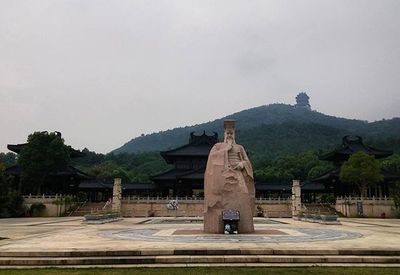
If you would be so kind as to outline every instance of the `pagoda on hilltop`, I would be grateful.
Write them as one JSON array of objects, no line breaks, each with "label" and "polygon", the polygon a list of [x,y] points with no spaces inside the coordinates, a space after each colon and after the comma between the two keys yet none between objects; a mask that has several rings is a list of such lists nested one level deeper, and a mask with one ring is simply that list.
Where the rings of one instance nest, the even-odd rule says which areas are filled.
[{"label": "pagoda on hilltop", "polygon": [[214,144],[218,143],[218,134],[208,135],[204,131],[202,135],[195,135],[194,132],[190,133],[189,143],[183,146],[167,151],[160,152],[161,155],[167,163],[173,165],[172,169],[163,173],[151,177],[151,179],[156,184],[158,192],[163,196],[193,196],[197,190],[202,193],[204,186],[204,175],[209,153]]},{"label": "pagoda on hilltop", "polygon": [[296,96],[296,101],[295,108],[300,108],[304,109],[311,110],[311,105],[309,103],[309,97],[306,93],[302,92]]},{"label": "pagoda on hilltop", "polygon": [[[335,168],[320,176],[312,180],[313,182],[325,184],[326,188],[331,190],[338,196],[352,195],[354,188],[353,186],[346,184],[342,184],[340,181],[340,173],[342,164],[349,159],[351,155],[360,151],[372,156],[376,159],[382,159],[388,157],[394,153],[392,151],[377,149],[364,144],[362,138],[359,136],[344,136],[340,147],[328,153],[319,156],[320,160],[333,162]],[[384,178],[383,182],[379,184],[374,188],[370,188],[369,192],[369,196],[383,197],[389,195],[389,183],[400,179],[400,176],[391,174],[388,171],[382,170],[382,174]]]}]

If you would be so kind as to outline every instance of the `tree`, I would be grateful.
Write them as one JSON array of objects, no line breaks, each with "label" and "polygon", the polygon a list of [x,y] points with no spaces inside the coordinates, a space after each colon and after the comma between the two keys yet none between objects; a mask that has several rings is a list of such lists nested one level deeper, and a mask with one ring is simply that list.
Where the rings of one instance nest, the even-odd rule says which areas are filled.
[{"label": "tree", "polygon": [[381,173],[380,165],[378,161],[372,156],[360,151],[350,156],[350,157],[342,166],[340,174],[340,180],[345,183],[354,184],[358,187],[359,191],[362,196],[366,196],[368,187],[372,186],[378,183],[383,181],[383,176]]},{"label": "tree", "polygon": [[[388,158],[383,161],[382,162],[382,167],[387,171],[395,175],[400,175],[400,156],[399,154],[395,154]],[[392,183],[390,187],[390,194],[391,196],[394,200],[396,207],[396,208],[400,208],[400,181],[395,181],[397,182]]]},{"label": "tree", "polygon": [[8,153],[0,153],[0,162],[1,162],[7,167],[9,167],[16,164],[17,163],[16,158],[16,154],[10,152]]},{"label": "tree", "polygon": [[294,155],[289,155],[282,157],[270,162],[266,167],[260,169],[255,169],[256,180],[259,180],[271,182],[288,182],[294,179],[305,180],[314,178],[331,169],[331,165],[323,162],[319,160],[316,153],[311,151],[303,153]]},{"label": "tree", "polygon": [[313,167],[309,170],[307,179],[312,180],[326,173],[332,169],[333,167],[332,163],[324,162],[322,163],[317,165]]},{"label": "tree", "polygon": [[30,135],[29,135],[27,144],[21,151],[18,158],[18,163],[22,169],[22,180],[25,186],[32,191],[36,190],[39,195],[44,183],[49,174],[54,173],[58,171],[70,163],[70,147],[65,145],[60,133],[36,132]]},{"label": "tree", "polygon": [[23,198],[11,187],[11,183],[9,179],[4,175],[5,165],[0,162],[0,218],[17,217],[23,215],[25,211],[23,204]]}]

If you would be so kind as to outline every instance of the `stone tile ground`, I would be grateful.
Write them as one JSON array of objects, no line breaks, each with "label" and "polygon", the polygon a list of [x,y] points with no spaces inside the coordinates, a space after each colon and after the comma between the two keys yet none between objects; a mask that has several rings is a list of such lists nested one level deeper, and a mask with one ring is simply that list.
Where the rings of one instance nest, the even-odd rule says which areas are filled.
[{"label": "stone tile ground", "polygon": [[81,217],[67,217],[65,218],[36,218],[4,219],[0,220],[0,237],[7,238],[0,241],[0,251],[44,251],[101,250],[144,249],[249,249],[328,249],[400,249],[400,220],[364,219],[341,219],[342,225],[324,225],[308,223],[289,219],[273,219],[281,223],[266,223],[264,219],[255,225],[257,230],[272,230],[284,232],[286,235],[270,235],[266,234],[254,235],[222,236],[192,235],[174,235],[175,230],[191,230],[196,233],[203,226],[199,223],[190,224],[158,223],[145,223],[146,219],[130,218],[114,223],[98,225],[91,225],[83,224]]},{"label": "stone tile ground", "polygon": [[91,225],[84,224],[82,217],[70,217],[66,218],[33,218],[0,220],[0,237],[7,238],[0,240],[0,269],[10,267],[75,267],[80,266],[84,267],[109,266],[117,267],[138,266],[208,266],[212,265],[237,266],[259,265],[264,266],[284,265],[299,266],[331,265],[364,266],[383,266],[400,267],[400,224],[398,220],[358,219],[342,219],[342,225],[326,225],[309,223],[287,219],[279,219],[272,221],[264,219],[256,219],[256,234],[240,235],[226,235],[204,234],[201,230],[202,224],[198,222],[188,222],[181,218],[176,220],[172,219],[168,222],[131,218],[112,223]]}]

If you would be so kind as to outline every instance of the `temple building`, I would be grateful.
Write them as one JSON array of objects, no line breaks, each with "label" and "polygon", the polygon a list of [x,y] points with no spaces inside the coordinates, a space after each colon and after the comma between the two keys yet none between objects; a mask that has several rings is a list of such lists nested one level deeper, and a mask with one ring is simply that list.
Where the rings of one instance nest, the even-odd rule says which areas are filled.
[{"label": "temple building", "polygon": [[[83,180],[79,185],[79,191],[86,194],[86,199],[90,202],[97,202],[106,201],[111,198],[112,198],[113,190],[114,179],[110,178],[106,179],[99,179],[93,178]],[[129,197],[133,196],[142,197],[155,197],[157,194],[153,183],[138,183],[126,182],[122,181],[122,185],[121,186],[124,197]]]},{"label": "temple building", "polygon": [[[342,164],[349,159],[351,155],[360,151],[373,156],[377,159],[383,159],[393,154],[392,151],[377,149],[364,144],[362,138],[359,136],[344,136],[340,147],[326,154],[319,156],[320,160],[333,162],[335,167],[331,170],[317,178],[312,180],[313,182],[322,183],[327,187],[325,188],[332,190],[336,196],[342,196],[354,194],[354,187],[349,184],[342,183],[339,178]],[[389,195],[389,183],[400,179],[400,176],[391,174],[383,169],[382,172],[384,181],[376,186],[376,187],[369,190],[368,195],[372,197],[373,196],[380,197]]]},{"label": "temple building", "polygon": [[304,109],[311,110],[311,105],[309,103],[309,97],[306,93],[302,92],[296,96],[296,101],[295,108],[300,108]]},{"label": "temple building", "polygon": [[[256,192],[256,198],[272,198],[276,197],[283,198],[290,198],[292,195],[292,188],[293,184],[291,181],[285,183],[279,182],[275,183],[271,182],[261,182],[256,180],[255,184]],[[324,184],[317,182],[305,181],[301,181],[301,191],[302,201],[310,203],[316,202],[317,196],[324,193],[329,193],[329,189],[326,189]]]},{"label": "temple building", "polygon": [[[83,180],[92,178],[89,175],[70,165],[60,168],[49,175],[42,189],[42,193],[47,194],[76,194],[78,190],[79,183]],[[5,174],[8,175],[14,176],[15,189],[20,189],[21,193],[26,195],[32,193],[36,192],[36,190],[31,190],[25,186],[18,187],[21,178],[22,170],[19,165],[15,165],[10,167],[5,170]],[[28,143],[24,143],[22,144],[8,144],[7,148],[14,153],[19,154]],[[70,147],[70,158],[72,159],[82,157],[85,155],[83,153]],[[60,138],[61,138],[61,132],[55,132]]]},{"label": "temple building", "polygon": [[[150,179],[155,182],[155,187],[151,192],[160,196],[195,196],[203,197],[204,183],[204,175],[209,153],[214,144],[218,142],[218,135],[216,134],[209,136],[204,132],[202,135],[196,135],[192,132],[190,135],[189,143],[185,145],[172,150],[161,152],[161,155],[168,164],[172,164],[173,168],[163,173],[154,176]],[[256,178],[256,197],[291,197],[292,182],[284,183],[274,183],[258,182]],[[325,193],[326,191],[324,184],[311,182],[302,183],[303,196],[308,200],[315,200],[316,193]]]},{"label": "temple building", "polygon": [[173,168],[163,173],[154,176],[150,179],[155,183],[158,193],[163,196],[191,196],[196,195],[203,196],[204,180],[204,175],[209,153],[214,144],[218,142],[218,134],[208,135],[205,132],[201,135],[196,135],[192,132],[190,135],[189,143],[183,146],[167,151],[159,152],[168,164],[172,164]]}]

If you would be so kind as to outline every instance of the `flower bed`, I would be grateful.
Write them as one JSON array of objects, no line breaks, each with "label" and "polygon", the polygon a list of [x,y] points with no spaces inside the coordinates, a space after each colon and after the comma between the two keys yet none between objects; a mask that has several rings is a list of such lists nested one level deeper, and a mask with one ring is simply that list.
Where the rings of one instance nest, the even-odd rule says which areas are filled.
[{"label": "flower bed", "polygon": [[89,214],[84,216],[84,222],[90,224],[99,224],[112,222],[117,221],[123,219],[120,217],[120,213],[114,213],[116,212],[112,213],[103,213]]},{"label": "flower bed", "polygon": [[299,213],[298,215],[293,217],[293,219],[298,220],[310,222],[314,223],[329,224],[340,224],[340,222],[338,220],[338,216],[335,214],[322,214],[304,213]]}]

